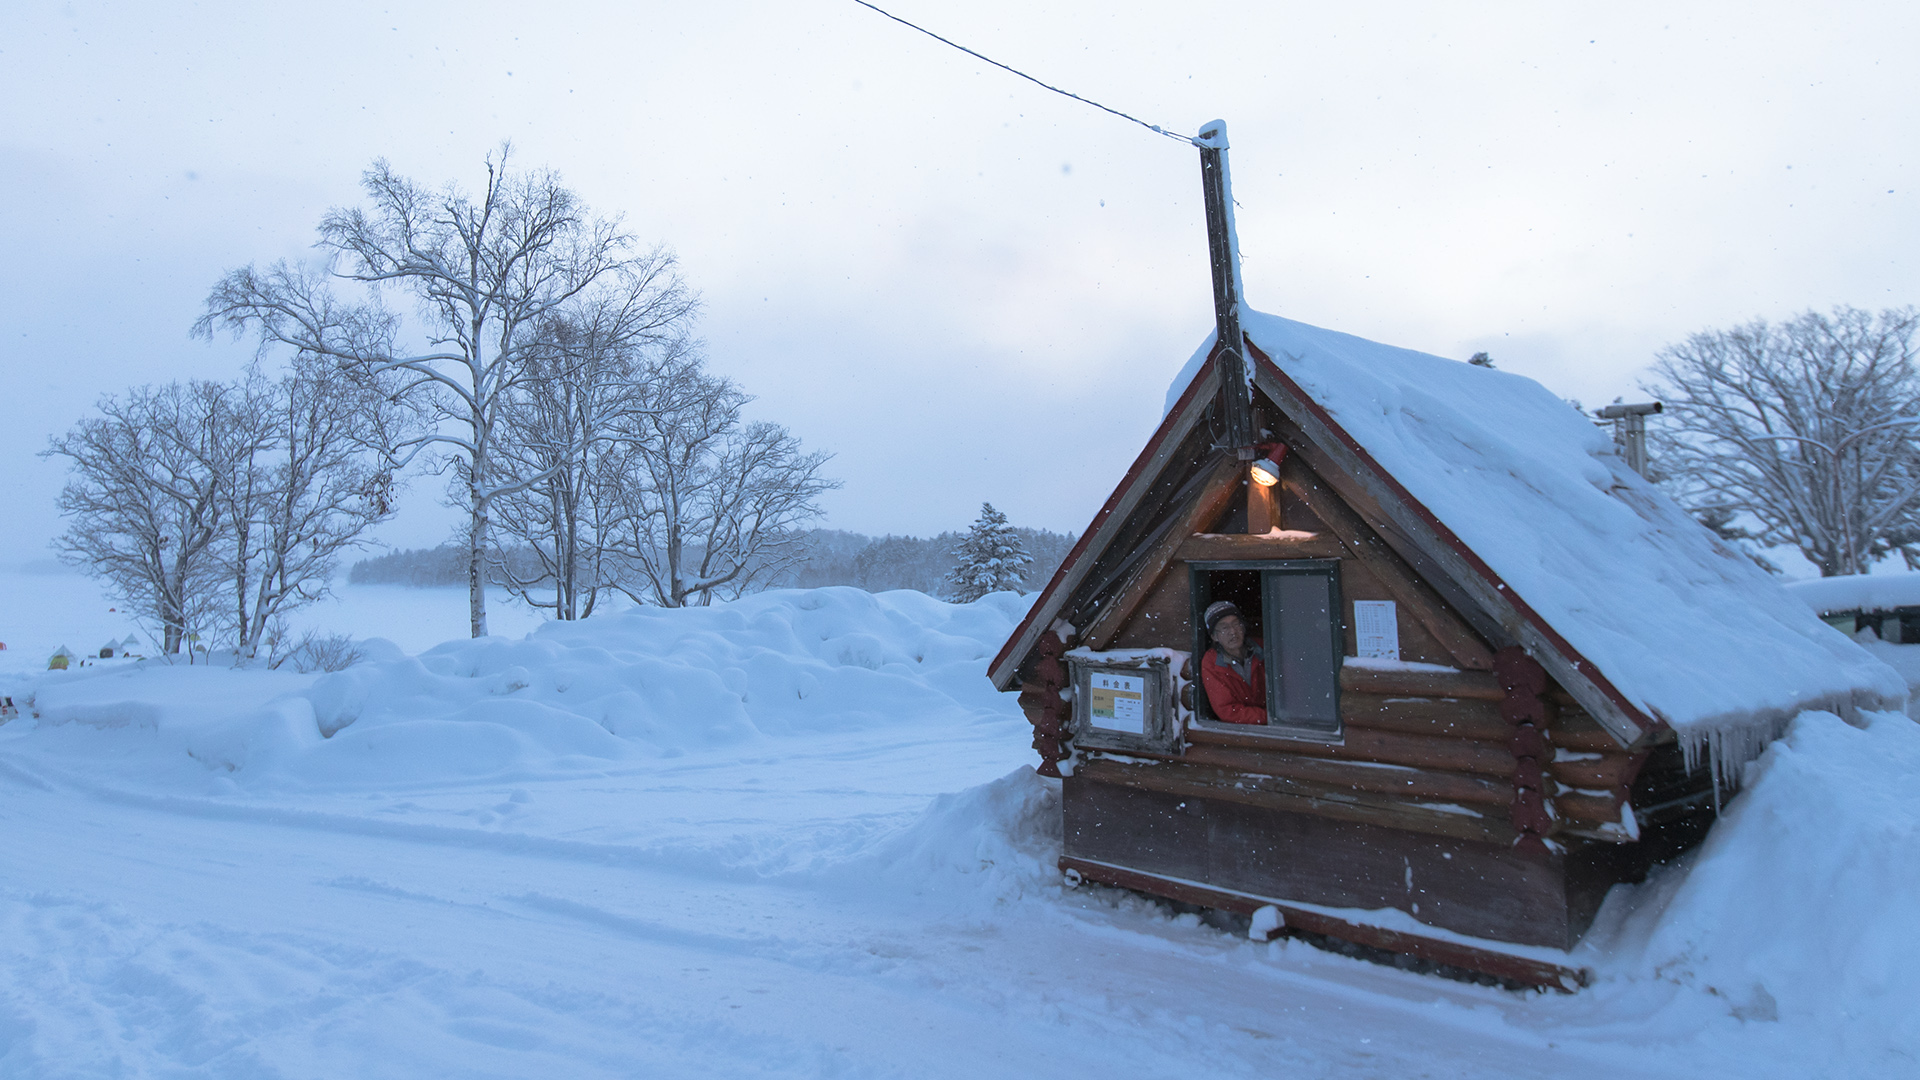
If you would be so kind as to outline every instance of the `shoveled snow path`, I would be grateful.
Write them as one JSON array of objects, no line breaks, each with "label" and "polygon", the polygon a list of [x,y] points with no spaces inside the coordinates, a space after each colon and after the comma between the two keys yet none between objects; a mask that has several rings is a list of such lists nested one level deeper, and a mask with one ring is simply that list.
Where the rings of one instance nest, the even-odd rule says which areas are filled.
[{"label": "shoveled snow path", "polygon": [[[1513,1014],[1559,1003],[1399,973],[1294,946],[1259,947],[1100,890],[992,902],[929,894],[792,865],[796,841],[828,835],[843,853],[910,820],[927,804],[929,775],[999,775],[1010,744],[975,733],[951,739],[846,736],[732,761],[694,759],[638,774],[346,796],[202,799],[111,790],[19,762],[0,771],[0,1075],[417,1076],[825,1075],[830,1076],[1589,1076],[1620,1068],[1624,1046],[1553,1043]],[[1639,1059],[1634,1075],[1661,1075]]]}]

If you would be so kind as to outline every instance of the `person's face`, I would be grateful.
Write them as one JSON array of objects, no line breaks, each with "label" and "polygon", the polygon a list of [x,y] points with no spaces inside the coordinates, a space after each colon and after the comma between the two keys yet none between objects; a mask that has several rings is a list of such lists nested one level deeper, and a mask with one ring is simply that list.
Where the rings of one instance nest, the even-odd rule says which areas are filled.
[{"label": "person's face", "polygon": [[1237,658],[1243,653],[1246,639],[1246,632],[1244,623],[1238,615],[1225,615],[1216,622],[1212,634],[1213,640],[1222,650]]}]

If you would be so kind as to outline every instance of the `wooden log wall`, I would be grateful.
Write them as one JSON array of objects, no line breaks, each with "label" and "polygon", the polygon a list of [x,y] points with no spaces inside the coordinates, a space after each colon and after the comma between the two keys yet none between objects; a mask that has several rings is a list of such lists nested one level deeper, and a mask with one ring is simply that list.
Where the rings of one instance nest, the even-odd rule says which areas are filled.
[{"label": "wooden log wall", "polygon": [[[1279,739],[1252,731],[1193,728],[1181,754],[1094,755],[1079,767],[1089,779],[1169,793],[1220,798],[1408,829],[1418,833],[1529,847],[1557,834],[1622,842],[1631,838],[1619,825],[1645,754],[1629,754],[1528,661],[1507,677],[1521,693],[1520,701],[1494,671],[1343,668],[1341,675],[1342,742],[1330,743]],[[1066,646],[1048,633],[1034,679],[1024,684],[1020,702],[1032,722],[1043,775],[1058,772],[1055,763],[1065,757],[1069,706],[1058,694],[1067,679],[1059,656]],[[1050,659],[1058,672],[1045,679]]]},{"label": "wooden log wall", "polygon": [[[1395,826],[1416,832],[1496,843],[1533,845],[1559,834],[1613,841],[1631,840],[1619,824],[1645,754],[1626,754],[1595,723],[1593,731],[1609,741],[1611,753],[1582,749],[1558,761],[1559,732],[1520,731],[1501,717],[1500,704],[1481,697],[1391,696],[1358,690],[1378,679],[1343,677],[1342,718],[1347,728],[1341,743],[1322,743],[1212,728],[1191,730],[1181,754],[1094,754],[1080,766],[1083,775],[1106,782],[1178,794],[1202,795]],[[1021,699],[1035,725],[1044,774],[1059,757],[1049,757],[1042,728],[1066,722],[1041,716],[1041,709],[1058,691],[1030,683]],[[1570,741],[1583,748],[1595,744],[1578,731]],[[1537,753],[1515,756],[1516,744]]]},{"label": "wooden log wall", "polygon": [[1060,694],[1070,684],[1063,658],[1066,646],[1057,633],[1050,629],[1039,638],[1032,679],[1023,683],[1019,702],[1035,732],[1032,745],[1043,761],[1036,771],[1042,776],[1061,777],[1057,763],[1070,755],[1064,743],[1070,728],[1071,706]]},{"label": "wooden log wall", "polygon": [[1635,799],[1635,787],[1649,758],[1648,751],[1628,752],[1563,690],[1552,686],[1546,696],[1557,715],[1550,739],[1555,752],[1547,770],[1555,807],[1561,820],[1556,831],[1618,842],[1632,838],[1621,825],[1624,806],[1649,804],[1647,799]]},{"label": "wooden log wall", "polygon": [[[1104,648],[1194,647],[1188,562],[1340,558],[1347,655],[1353,655],[1352,600],[1395,600],[1403,659],[1437,665],[1435,669],[1343,667],[1340,677],[1344,737],[1338,744],[1279,738],[1257,732],[1195,727],[1182,754],[1097,755],[1079,766],[1087,777],[1124,786],[1281,807],[1434,834],[1538,849],[1555,834],[1619,841],[1633,839],[1620,821],[1645,755],[1629,754],[1517,647],[1497,654],[1297,457],[1289,456],[1274,507],[1285,535],[1212,534],[1239,489],[1238,464],[1214,462],[1191,504],[1173,515],[1170,529],[1089,629],[1085,644]],[[1066,757],[1070,707],[1058,694],[1068,681],[1060,654],[1080,640],[1064,642],[1045,634],[1021,692],[1046,776]]]},{"label": "wooden log wall", "polygon": [[1510,820],[1519,836],[1518,845],[1524,851],[1545,852],[1544,838],[1553,830],[1555,818],[1546,786],[1546,765],[1555,755],[1546,738],[1552,707],[1545,697],[1549,680],[1543,668],[1516,645],[1496,653],[1493,671],[1503,690],[1499,715],[1508,723],[1510,732],[1507,747],[1512,758]]},{"label": "wooden log wall", "polygon": [[1484,640],[1366,524],[1364,520],[1329,488],[1299,456],[1291,456],[1283,466],[1282,511],[1291,520],[1313,521],[1330,532],[1341,544],[1352,563],[1363,567],[1388,594],[1377,598],[1395,600],[1400,610],[1403,642],[1410,622],[1421,626],[1452,659],[1435,661],[1470,670],[1489,670],[1492,665],[1492,652]]}]

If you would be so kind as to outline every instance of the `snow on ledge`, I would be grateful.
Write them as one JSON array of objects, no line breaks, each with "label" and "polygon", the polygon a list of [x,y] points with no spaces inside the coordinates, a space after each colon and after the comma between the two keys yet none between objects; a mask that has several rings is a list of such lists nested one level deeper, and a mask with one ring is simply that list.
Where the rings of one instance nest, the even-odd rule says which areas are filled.
[{"label": "snow on ledge", "polygon": [[1363,669],[1454,674],[1462,674],[1462,669],[1446,665],[1382,658],[1352,656],[1345,656],[1342,666]]},{"label": "snow on ledge", "polygon": [[1848,611],[1876,612],[1920,605],[1920,571],[1883,574],[1852,575],[1806,580],[1786,583],[1787,590],[1821,614]]}]

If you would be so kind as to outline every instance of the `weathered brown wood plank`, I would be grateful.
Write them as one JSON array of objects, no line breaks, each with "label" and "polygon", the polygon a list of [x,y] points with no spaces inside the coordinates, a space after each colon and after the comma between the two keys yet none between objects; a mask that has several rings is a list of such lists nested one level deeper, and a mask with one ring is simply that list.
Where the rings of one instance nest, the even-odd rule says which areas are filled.
[{"label": "weathered brown wood plank", "polygon": [[1500,716],[1497,703],[1475,699],[1418,697],[1348,692],[1340,696],[1340,709],[1343,721],[1346,725],[1411,734],[1463,738],[1500,743],[1510,737],[1510,726]]},{"label": "weathered brown wood plank", "polygon": [[1235,747],[1254,750],[1272,750],[1340,760],[1366,761],[1500,777],[1510,776],[1516,762],[1504,745],[1461,739],[1411,735],[1360,728],[1347,729],[1342,743],[1323,743],[1300,739],[1285,739],[1254,733],[1195,726],[1186,733],[1190,744]]},{"label": "weathered brown wood plank", "polygon": [[1110,648],[1140,604],[1149,596],[1188,536],[1211,525],[1238,491],[1235,481],[1243,466],[1231,457],[1225,457],[1214,464],[1200,494],[1142,561],[1126,587],[1087,629],[1083,639],[1095,650]]},{"label": "weathered brown wood plank", "polygon": [[1503,700],[1505,692],[1489,672],[1464,670],[1438,671],[1375,668],[1347,665],[1340,672],[1340,689],[1345,692],[1414,697],[1459,698],[1497,702]]},{"label": "weathered brown wood plank", "polygon": [[1265,534],[1277,525],[1277,507],[1272,488],[1263,486],[1250,480],[1247,484],[1248,500],[1247,530],[1248,534]]},{"label": "weathered brown wood plank", "polygon": [[1555,746],[1579,752],[1607,753],[1622,751],[1621,745],[1609,733],[1600,730],[1588,731],[1564,731],[1556,729],[1549,732],[1549,740]]},{"label": "weathered brown wood plank", "polygon": [[1178,558],[1183,561],[1213,561],[1267,559],[1310,559],[1341,558],[1347,556],[1347,550],[1335,537],[1325,533],[1294,537],[1282,536],[1201,533],[1187,537],[1179,547]]},{"label": "weathered brown wood plank", "polygon": [[1189,747],[1179,760],[1196,765],[1207,765],[1257,774],[1271,775],[1322,784],[1331,788],[1436,801],[1459,802],[1503,808],[1512,800],[1510,785],[1472,775],[1406,767],[1394,768],[1261,750],[1198,745]]},{"label": "weathered brown wood plank", "polygon": [[1556,760],[1549,763],[1548,772],[1558,782],[1568,787],[1591,789],[1605,789],[1619,787],[1631,783],[1638,770],[1634,755],[1619,754],[1595,759],[1570,761]]},{"label": "weathered brown wood plank", "polygon": [[1072,871],[1084,880],[1120,887],[1206,907],[1248,915],[1268,905],[1278,908],[1289,928],[1476,971],[1529,986],[1572,992],[1585,984],[1590,975],[1583,970],[1407,932],[1359,924],[1269,898],[1213,888],[1197,882],[1169,878],[1096,861],[1063,856],[1057,862],[1062,872]]},{"label": "weathered brown wood plank", "polygon": [[[1575,708],[1562,707],[1559,711],[1548,737],[1555,746],[1581,752],[1620,753],[1623,748],[1610,732],[1603,728],[1588,714]],[[1552,701],[1556,695],[1551,693],[1546,696]]]},{"label": "weathered brown wood plank", "polygon": [[1391,797],[1353,793],[1318,784],[1277,776],[1258,776],[1218,767],[1175,764],[1132,764],[1103,758],[1080,763],[1075,775],[1096,782],[1186,797],[1212,799],[1386,827],[1405,831],[1504,846],[1513,843],[1516,835],[1504,818],[1425,809]]},{"label": "weathered brown wood plank", "polygon": [[1177,563],[1161,574],[1158,581],[1134,609],[1108,648],[1136,648],[1169,647],[1188,651],[1194,647],[1190,581]]},{"label": "weathered brown wood plank", "polygon": [[1362,518],[1330,490],[1320,484],[1308,466],[1290,457],[1284,480],[1292,494],[1326,525],[1355,558],[1361,559],[1407,610],[1450,653],[1462,668],[1485,671],[1492,667],[1492,651],[1485,642],[1368,527]]},{"label": "weathered brown wood plank", "polygon": [[1582,823],[1605,824],[1618,822],[1621,815],[1621,805],[1628,800],[1624,789],[1604,795],[1591,795],[1570,791],[1563,791],[1553,797],[1553,804],[1563,818]]}]

